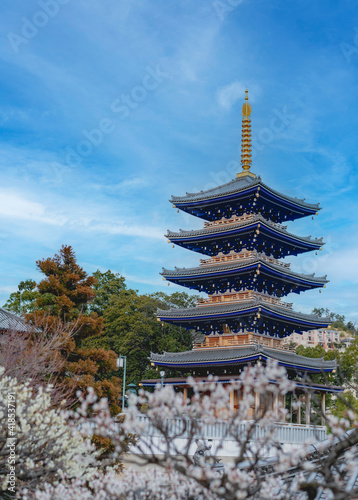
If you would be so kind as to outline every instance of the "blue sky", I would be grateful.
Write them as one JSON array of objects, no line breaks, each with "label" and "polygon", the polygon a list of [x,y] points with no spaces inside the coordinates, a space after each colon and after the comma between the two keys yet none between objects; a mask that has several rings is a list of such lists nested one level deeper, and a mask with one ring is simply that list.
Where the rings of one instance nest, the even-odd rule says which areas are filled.
[{"label": "blue sky", "polygon": [[204,189],[229,181],[241,169],[238,165],[241,128],[241,106],[247,85],[253,109],[252,120],[254,155],[252,170],[274,189],[320,204],[324,208],[316,218],[289,223],[289,231],[302,235],[323,236],[327,243],[318,256],[308,254],[295,259],[294,270],[325,275],[331,280],[322,294],[315,290],[291,298],[296,309],[308,313],[314,306],[325,306],[358,322],[357,145],[358,8],[354,0],[331,1],[197,0],[105,0],[56,0],[24,1],[2,0],[0,8],[1,43],[0,48],[0,127],[0,304],[4,303],[21,279],[40,279],[34,261],[55,254],[64,243],[72,245],[82,266],[90,273],[97,269],[117,271],[126,277],[129,286],[143,292],[178,290],[174,285],[168,288],[159,275],[162,267],[197,265],[200,255],[169,245],[163,235],[169,229],[201,227],[201,221],[184,214],[177,214],[168,201],[171,196]]}]

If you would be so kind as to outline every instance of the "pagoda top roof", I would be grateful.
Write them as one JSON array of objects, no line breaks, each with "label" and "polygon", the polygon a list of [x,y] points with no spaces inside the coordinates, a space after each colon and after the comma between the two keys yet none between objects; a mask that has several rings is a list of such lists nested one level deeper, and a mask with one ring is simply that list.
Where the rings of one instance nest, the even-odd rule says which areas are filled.
[{"label": "pagoda top roof", "polygon": [[162,271],[160,274],[167,277],[175,277],[186,276],[190,277],[195,276],[202,276],[214,274],[219,274],[236,270],[250,266],[260,264],[260,267],[267,267],[278,273],[303,280],[325,283],[328,283],[327,275],[320,277],[316,277],[314,273],[308,274],[298,273],[291,270],[287,267],[280,264],[273,263],[264,258],[262,254],[258,253],[250,259],[231,262],[225,262],[221,264],[215,264],[190,268],[181,268],[175,267],[174,271],[162,267]]},{"label": "pagoda top roof", "polygon": [[254,176],[248,174],[234,178],[234,179],[229,182],[208,190],[195,193],[189,193],[187,192],[185,196],[172,196],[170,202],[174,204],[188,204],[196,202],[203,202],[219,200],[228,196],[243,192],[250,188],[263,188],[268,191],[273,195],[279,198],[299,207],[311,209],[315,211],[320,210],[319,203],[315,204],[306,202],[305,199],[299,199],[296,197],[290,197],[271,188],[262,181],[260,176]]},{"label": "pagoda top roof", "polygon": [[290,369],[316,372],[321,371],[329,372],[334,370],[337,366],[336,360],[324,360],[324,358],[310,358],[298,355],[294,353],[280,349],[269,348],[260,344],[256,344],[243,347],[199,349],[175,353],[165,352],[162,354],[151,353],[149,360],[156,365],[174,368],[185,367],[197,367],[204,366],[242,363],[243,362],[249,362],[255,359],[275,359],[282,365]]}]

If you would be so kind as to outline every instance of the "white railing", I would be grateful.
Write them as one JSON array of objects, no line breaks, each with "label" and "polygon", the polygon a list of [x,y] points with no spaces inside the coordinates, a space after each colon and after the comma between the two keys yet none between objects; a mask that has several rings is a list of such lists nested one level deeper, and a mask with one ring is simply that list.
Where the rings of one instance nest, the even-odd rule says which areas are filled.
[{"label": "white railing", "polygon": [[[274,439],[283,444],[301,444],[312,438],[316,441],[324,441],[327,437],[326,426],[315,426],[286,423],[276,423],[274,426],[275,430]],[[230,432],[228,423],[224,421],[219,421],[213,424],[206,424],[197,420],[195,423],[195,437],[200,437],[204,439],[215,439],[234,440]],[[165,419],[164,425],[166,430],[174,439],[179,438],[184,439],[189,437],[191,433],[191,422],[184,418],[178,418],[176,419]],[[145,430],[140,434],[143,436],[158,437],[162,436],[161,432],[155,427],[145,415],[140,417],[141,424],[145,424]],[[255,441],[257,439],[264,436],[272,428],[266,428],[259,425],[255,424],[251,433],[251,440]],[[239,424],[234,430],[239,434],[244,434],[251,422]]]}]

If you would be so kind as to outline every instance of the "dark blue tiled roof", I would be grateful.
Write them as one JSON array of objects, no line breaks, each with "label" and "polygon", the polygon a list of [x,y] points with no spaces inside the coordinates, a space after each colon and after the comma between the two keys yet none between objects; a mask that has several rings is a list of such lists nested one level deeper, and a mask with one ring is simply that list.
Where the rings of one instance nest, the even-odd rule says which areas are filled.
[{"label": "dark blue tiled roof", "polygon": [[305,280],[311,282],[316,282],[327,283],[328,281],[325,276],[321,277],[316,277],[314,273],[310,274],[297,273],[291,270],[287,267],[282,266],[278,264],[274,264],[267,261],[260,257],[260,253],[257,256],[249,260],[245,260],[233,262],[228,262],[220,264],[216,264],[203,266],[199,266],[194,268],[176,268],[173,270],[163,268],[162,273],[163,276],[172,277],[189,277],[214,274],[222,274],[236,270],[240,271],[241,269],[250,265],[260,264],[288,277],[292,277],[296,279]]},{"label": "dark blue tiled roof", "polygon": [[199,201],[205,201],[222,197],[232,194],[247,190],[248,188],[255,187],[262,187],[277,197],[298,206],[309,208],[315,210],[319,210],[319,204],[314,204],[308,203],[303,199],[293,198],[274,190],[268,186],[264,184],[259,176],[255,178],[248,176],[241,176],[243,177],[238,177],[227,183],[211,189],[210,190],[202,191],[195,193],[187,193],[183,196],[172,196],[170,201],[173,203],[189,203]]},{"label": "dark blue tiled roof", "polygon": [[337,368],[336,360],[331,360],[327,361],[322,358],[310,358],[298,355],[288,351],[266,347],[258,344],[242,347],[219,347],[211,349],[196,349],[188,351],[176,353],[171,353],[165,352],[162,354],[151,353],[150,361],[160,366],[177,367],[187,367],[234,364],[261,358],[266,359],[276,359],[281,365],[298,370],[319,371],[331,371]]},{"label": "dark blue tiled roof", "polygon": [[287,232],[286,230],[277,226],[260,215],[255,215],[251,220],[247,221],[238,222],[235,224],[216,226],[206,227],[201,229],[191,230],[179,230],[179,232],[173,232],[169,230],[165,236],[174,242],[177,238],[181,239],[185,238],[206,237],[220,235],[225,235],[225,233],[231,233],[237,230],[244,229],[242,228],[253,226],[260,224],[261,229],[266,226],[269,231],[285,239],[288,239],[300,241],[314,245],[323,245],[323,238],[318,238],[312,239],[312,236],[305,237],[297,236]]}]

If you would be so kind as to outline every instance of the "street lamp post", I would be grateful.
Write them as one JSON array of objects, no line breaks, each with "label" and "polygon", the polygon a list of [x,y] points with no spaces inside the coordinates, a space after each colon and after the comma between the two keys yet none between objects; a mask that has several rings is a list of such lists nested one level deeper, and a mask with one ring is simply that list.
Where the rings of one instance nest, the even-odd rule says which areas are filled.
[{"label": "street lamp post", "polygon": [[124,369],[123,376],[123,380],[122,399],[122,411],[124,411],[125,395],[126,374],[126,371],[127,357],[125,356],[119,355],[118,359],[117,360],[117,366],[118,368],[122,368]]},{"label": "street lamp post", "polygon": [[164,383],[164,381],[165,371],[160,371],[161,381],[161,389],[163,389]]}]

